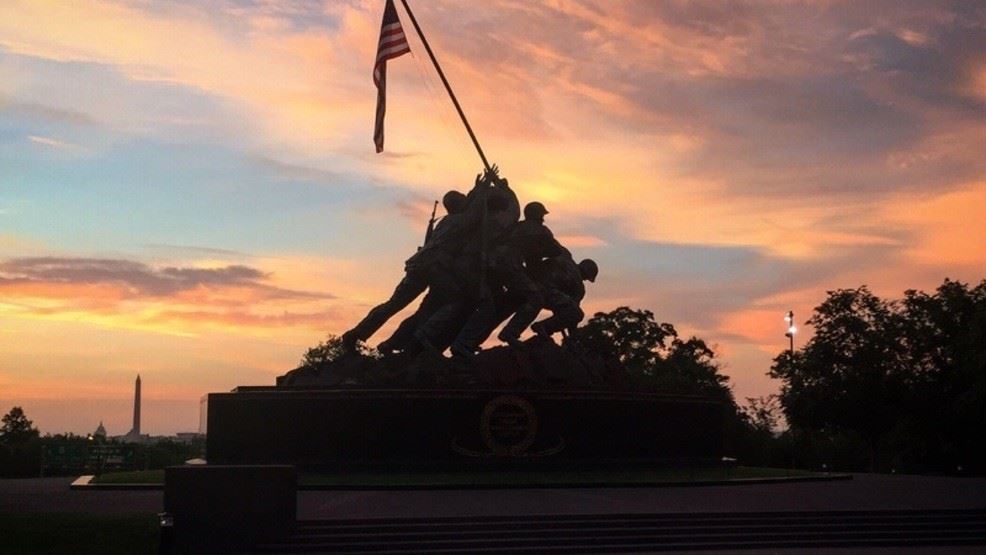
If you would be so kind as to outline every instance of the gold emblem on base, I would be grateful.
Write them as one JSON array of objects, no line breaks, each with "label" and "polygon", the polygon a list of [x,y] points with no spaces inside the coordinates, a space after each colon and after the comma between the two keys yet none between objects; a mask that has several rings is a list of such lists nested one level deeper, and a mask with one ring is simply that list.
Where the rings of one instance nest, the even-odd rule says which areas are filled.
[{"label": "gold emblem on base", "polygon": [[538,429],[538,420],[534,406],[524,398],[514,395],[503,395],[490,400],[485,406],[481,417],[480,426],[481,435],[486,445],[494,455],[512,457],[523,456],[535,441]]}]

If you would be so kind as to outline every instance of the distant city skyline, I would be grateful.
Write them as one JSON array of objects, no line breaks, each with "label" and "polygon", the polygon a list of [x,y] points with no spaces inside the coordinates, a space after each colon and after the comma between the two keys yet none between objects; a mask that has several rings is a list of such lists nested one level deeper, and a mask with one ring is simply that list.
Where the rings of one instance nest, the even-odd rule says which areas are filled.
[{"label": "distant city skyline", "polygon": [[[387,152],[375,155],[372,138],[376,92],[371,78],[384,0],[333,2],[149,2],[120,0],[77,3],[7,0],[0,10],[0,409],[20,404],[43,432],[90,433],[101,418],[111,436],[129,430],[132,375],[145,378],[142,429],[152,435],[197,429],[200,396],[240,385],[267,384],[297,365],[306,348],[345,330],[390,292],[422,238],[432,202],[450,188],[467,189],[481,166],[416,37],[409,36],[412,53],[388,64]],[[416,4],[416,11],[491,161],[497,163],[523,201],[542,200],[550,211],[546,222],[578,258],[591,257],[601,266],[584,302],[587,314],[626,305],[650,310],[686,335],[696,334],[714,346],[738,400],[774,393],[779,385],[765,375],[774,356],[788,348],[784,313],[797,314],[796,348],[812,336],[804,322],[829,290],[866,284],[879,295],[899,298],[906,288],[931,290],[946,277],[974,283],[986,277],[986,158],[986,6],[977,2],[707,3],[608,1],[536,2],[435,0]],[[395,318],[370,344],[378,342],[401,318]]]},{"label": "distant city skyline", "polygon": [[[191,402],[184,400],[151,400],[150,411],[145,414],[145,404],[142,398],[143,379],[138,373],[133,383],[132,396],[127,399],[89,399],[82,402],[78,400],[27,400],[18,405],[17,401],[0,398],[0,406],[10,405],[3,412],[14,406],[20,406],[43,434],[71,433],[83,436],[92,434],[101,424],[109,438],[152,436],[170,436],[180,432],[197,432],[199,428],[199,401]],[[90,416],[99,414],[97,420],[90,422]],[[142,426],[145,421],[151,424],[150,428]],[[73,412],[65,415],[69,406]]]}]

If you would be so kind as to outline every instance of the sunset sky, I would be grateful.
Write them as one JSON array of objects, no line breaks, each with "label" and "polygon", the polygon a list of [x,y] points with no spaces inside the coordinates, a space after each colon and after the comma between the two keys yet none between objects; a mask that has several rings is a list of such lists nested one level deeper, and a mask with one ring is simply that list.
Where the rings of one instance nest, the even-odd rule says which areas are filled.
[{"label": "sunset sky", "polygon": [[[401,6],[413,54],[389,62],[386,153],[375,155],[372,138],[376,93],[371,77],[384,0],[42,1],[0,1],[0,413],[20,404],[43,432],[90,432],[102,418],[111,436],[128,431],[133,378],[143,376],[144,432],[159,434],[198,429],[198,398],[239,385],[271,384],[327,333],[339,334],[390,293],[423,235],[432,201],[451,188],[467,189],[482,166]],[[801,325],[830,289],[868,284],[877,294],[898,298],[906,288],[931,290],[946,277],[974,283],[986,277],[986,8],[983,2],[702,2],[518,0],[411,0],[416,13],[486,151],[524,201],[541,200],[551,210],[546,222],[576,256],[596,258],[602,270],[584,302],[588,313],[629,304],[713,344],[739,401],[777,391],[766,374],[772,358],[785,347],[783,314],[793,308]]]}]

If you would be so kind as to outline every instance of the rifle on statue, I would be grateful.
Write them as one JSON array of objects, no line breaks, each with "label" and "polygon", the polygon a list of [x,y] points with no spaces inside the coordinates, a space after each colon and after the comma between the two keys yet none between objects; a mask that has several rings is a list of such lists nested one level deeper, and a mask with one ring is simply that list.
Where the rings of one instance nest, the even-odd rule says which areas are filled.
[{"label": "rifle on statue", "polygon": [[437,207],[440,202],[436,200],[434,203],[432,214],[427,226],[423,245],[421,246],[427,245],[431,238],[434,230],[434,226],[436,222],[436,215]]}]

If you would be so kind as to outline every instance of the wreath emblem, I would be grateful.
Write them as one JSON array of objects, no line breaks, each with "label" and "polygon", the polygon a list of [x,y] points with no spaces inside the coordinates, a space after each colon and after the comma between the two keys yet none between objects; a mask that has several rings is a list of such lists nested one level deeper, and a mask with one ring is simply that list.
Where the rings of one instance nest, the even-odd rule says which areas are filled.
[{"label": "wreath emblem", "polygon": [[486,445],[495,456],[502,456],[515,457],[524,455],[534,442],[536,438],[538,429],[538,420],[534,406],[524,398],[514,395],[503,395],[490,400],[485,406],[481,417],[480,426],[481,435]]}]

